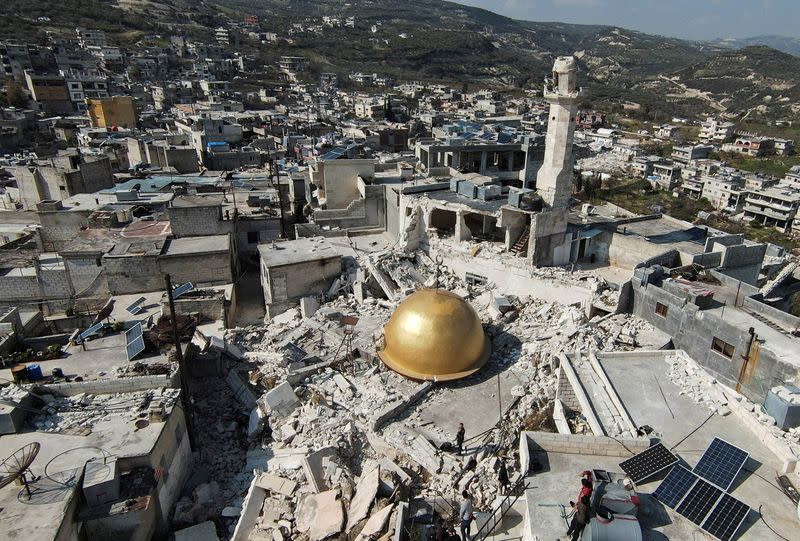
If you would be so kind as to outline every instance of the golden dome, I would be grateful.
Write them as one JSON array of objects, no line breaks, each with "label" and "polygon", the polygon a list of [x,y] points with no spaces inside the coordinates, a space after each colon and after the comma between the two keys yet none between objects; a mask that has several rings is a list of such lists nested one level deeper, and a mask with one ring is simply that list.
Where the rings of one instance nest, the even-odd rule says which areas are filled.
[{"label": "golden dome", "polygon": [[382,361],[390,368],[409,378],[440,381],[464,378],[479,370],[487,361],[491,351],[491,345],[484,333],[480,319],[472,307],[461,297],[451,292],[434,289],[423,289],[410,295],[399,305],[384,328],[385,346],[378,354]]}]

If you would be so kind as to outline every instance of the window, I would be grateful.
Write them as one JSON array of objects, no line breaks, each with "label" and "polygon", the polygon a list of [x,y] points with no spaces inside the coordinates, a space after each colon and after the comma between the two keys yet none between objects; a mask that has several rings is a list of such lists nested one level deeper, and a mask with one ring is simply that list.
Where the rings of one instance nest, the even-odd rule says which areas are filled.
[{"label": "window", "polygon": [[480,286],[488,284],[488,279],[484,276],[483,276],[469,272],[465,272],[465,281],[469,284],[475,286]]},{"label": "window", "polygon": [[657,315],[665,318],[667,315],[668,309],[667,305],[660,303],[656,302],[655,312]]},{"label": "window", "polygon": [[714,337],[712,341],[711,349],[716,352],[728,358],[732,358],[734,351],[734,346],[724,341]]},{"label": "window", "polygon": [[254,244],[258,243],[259,239],[258,231],[249,231],[251,232],[247,232],[247,242],[250,244]]}]

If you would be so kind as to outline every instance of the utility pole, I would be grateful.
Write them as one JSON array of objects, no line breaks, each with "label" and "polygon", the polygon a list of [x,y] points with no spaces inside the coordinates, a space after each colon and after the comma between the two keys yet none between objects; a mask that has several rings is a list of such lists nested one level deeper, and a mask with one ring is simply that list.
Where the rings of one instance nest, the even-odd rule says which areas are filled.
[{"label": "utility pole", "polygon": [[164,274],[165,285],[169,303],[173,338],[176,351],[176,357],[179,368],[179,372],[181,395],[181,402],[184,412],[187,428],[189,442],[191,451],[196,448],[193,432],[193,423],[188,392],[188,375],[181,347],[176,314],[170,274]]}]

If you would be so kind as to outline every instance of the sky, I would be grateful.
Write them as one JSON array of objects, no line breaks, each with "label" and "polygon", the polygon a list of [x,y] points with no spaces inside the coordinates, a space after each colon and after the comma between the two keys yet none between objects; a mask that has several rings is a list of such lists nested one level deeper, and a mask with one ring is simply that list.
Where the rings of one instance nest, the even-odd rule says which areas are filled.
[{"label": "sky", "polygon": [[618,26],[648,33],[689,39],[706,40],[717,38],[740,38],[764,35],[779,35],[800,38],[800,0],[454,0],[460,3],[480,7],[514,18],[536,21],[554,21],[585,24],[600,24]]}]

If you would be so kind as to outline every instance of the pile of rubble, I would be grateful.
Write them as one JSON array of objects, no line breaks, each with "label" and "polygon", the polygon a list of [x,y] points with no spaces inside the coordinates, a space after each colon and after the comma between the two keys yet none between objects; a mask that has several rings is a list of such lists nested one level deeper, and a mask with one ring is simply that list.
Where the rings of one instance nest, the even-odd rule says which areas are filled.
[{"label": "pile of rubble", "polygon": [[[250,418],[246,432],[253,445],[231,491],[220,487],[210,490],[219,508],[244,517],[254,489],[241,501],[245,481],[249,479],[263,489],[264,501],[253,525],[252,539],[321,539],[317,523],[328,525],[321,530],[332,533],[349,532],[351,506],[374,463],[381,466],[380,483],[412,490],[417,497],[430,501],[449,499],[454,504],[463,488],[474,494],[476,509],[494,508],[499,492],[496,472],[503,449],[508,455],[507,468],[513,478],[518,434],[521,429],[538,429],[550,414],[556,390],[559,356],[562,351],[627,350],[635,347],[637,334],[649,325],[630,316],[613,314],[587,319],[588,304],[566,305],[530,297],[502,297],[492,284],[471,285],[425,255],[384,252],[370,255],[369,273],[358,277],[352,294],[340,295],[321,304],[305,303],[261,325],[229,330],[225,340],[243,351],[242,361],[250,364],[249,383],[265,390]],[[407,397],[421,395],[429,407],[452,399],[453,387],[412,382],[387,369],[374,358],[383,326],[404,296],[421,287],[435,286],[455,292],[470,301],[485,323],[493,344],[492,360],[483,371],[505,371],[519,380],[513,389],[514,403],[507,405],[502,423],[467,443],[471,452],[462,456],[439,448],[455,439],[453,434],[422,419]],[[537,269],[530,274],[587,289],[605,305],[616,307],[619,293],[591,274],[557,269]],[[352,337],[353,358],[348,358],[342,316],[357,315]],[[375,504],[372,517],[382,522],[397,511],[385,511],[395,500]],[[375,420],[381,412],[396,410],[401,417],[383,425]],[[186,506],[208,498],[209,489],[204,488]]]},{"label": "pile of rubble", "polygon": [[151,406],[157,407],[158,411],[171,410],[179,395],[179,389],[163,388],[138,392],[111,394],[91,394],[83,393],[67,397],[56,397],[46,394],[39,397],[46,403],[42,414],[33,417],[32,422],[38,431],[55,433],[73,433],[80,430],[87,435],[97,423],[111,420],[129,422],[148,419]]},{"label": "pile of rubble", "polygon": [[[788,446],[794,456],[800,458],[800,428],[792,428],[788,430],[783,430],[776,425],[776,420],[765,412],[760,406],[748,400],[738,393],[721,385],[693,360],[681,352],[676,353],[665,358],[670,365],[668,373],[671,381],[681,389],[680,394],[688,397],[698,404],[705,405],[712,412],[722,416],[728,416],[735,407],[736,412],[743,414],[759,424],[767,430],[763,431],[769,434],[776,441]],[[788,391],[783,387],[777,387],[772,390],[778,396],[788,396]]]}]

